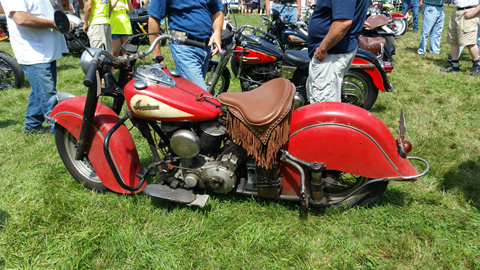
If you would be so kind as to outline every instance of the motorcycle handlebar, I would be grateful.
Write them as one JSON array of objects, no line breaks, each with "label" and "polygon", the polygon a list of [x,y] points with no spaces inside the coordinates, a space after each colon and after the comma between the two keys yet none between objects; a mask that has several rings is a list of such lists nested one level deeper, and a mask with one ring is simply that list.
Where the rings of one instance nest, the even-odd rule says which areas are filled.
[{"label": "motorcycle handlebar", "polygon": [[96,69],[98,65],[98,59],[105,57],[118,64],[123,64],[127,66],[130,61],[138,59],[145,59],[145,57],[153,53],[153,51],[157,44],[163,40],[168,39],[192,46],[197,47],[203,49],[206,47],[206,44],[198,41],[187,39],[166,34],[162,34],[154,40],[149,48],[144,52],[139,52],[133,55],[128,55],[124,57],[117,57],[113,55],[108,51],[102,50],[96,53],[93,57],[88,69],[87,74],[84,81],[84,85],[88,87],[93,86],[95,79]]},{"label": "motorcycle handlebar", "polygon": [[89,65],[89,67],[85,78],[83,82],[83,84],[87,87],[93,87],[96,81],[96,73],[98,61],[93,61],[92,59],[92,61]]}]

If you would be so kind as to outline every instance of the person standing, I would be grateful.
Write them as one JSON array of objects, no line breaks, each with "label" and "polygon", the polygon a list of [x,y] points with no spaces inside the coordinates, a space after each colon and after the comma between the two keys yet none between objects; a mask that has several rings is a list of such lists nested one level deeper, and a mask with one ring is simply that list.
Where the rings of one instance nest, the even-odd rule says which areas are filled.
[{"label": "person standing", "polygon": [[410,9],[412,10],[413,22],[413,32],[416,33],[418,32],[419,11],[419,7],[421,7],[420,2],[422,1],[418,0],[404,0],[402,6],[402,14],[406,15],[407,13]]},{"label": "person standing", "polygon": [[85,15],[84,20],[83,30],[87,35],[90,42],[90,46],[96,48],[103,48],[110,53],[112,50],[112,46],[110,18],[110,0],[85,0],[84,11]]},{"label": "person standing", "polygon": [[351,64],[358,48],[360,31],[362,30],[366,17],[369,1],[367,0],[344,0],[340,1],[332,0],[318,0],[310,19],[309,32],[308,49],[309,55],[312,59],[309,68],[309,76],[306,83],[307,91],[307,96],[310,103],[332,101],[337,102],[341,102],[341,86],[344,75]]},{"label": "person standing", "polygon": [[[265,13],[266,2],[265,2],[266,0],[260,0],[259,9],[259,14],[262,15]],[[268,1],[270,0],[267,0]]]},{"label": "person standing", "polygon": [[422,28],[419,45],[417,52],[420,55],[425,55],[426,51],[427,43],[430,36],[430,48],[429,52],[432,54],[440,54],[440,49],[441,35],[443,30],[443,26],[445,17],[444,6],[444,0],[423,0],[422,9],[423,15],[423,19]]},{"label": "person standing", "polygon": [[[280,14],[280,15],[286,22],[290,22],[295,23],[301,18],[301,0],[273,0],[273,2],[271,8],[273,10],[277,10]],[[270,1],[266,0],[266,13],[267,17],[269,17],[270,11]],[[296,7],[295,7],[291,5],[296,4]]]},{"label": "person standing", "polygon": [[54,123],[48,123],[50,128],[45,128],[41,125],[46,121],[45,115],[53,109],[57,102],[56,95],[57,69],[56,60],[62,57],[62,53],[68,52],[64,36],[57,31],[53,21],[54,15],[54,10],[49,0],[0,0],[2,6],[6,15],[10,41],[12,48],[17,59],[27,77],[32,88],[30,94],[24,124],[24,132],[54,133]]},{"label": "person standing", "polygon": [[252,15],[256,15],[258,14],[259,4],[260,4],[259,0],[252,0],[251,8],[252,10]]},{"label": "person standing", "polygon": [[[210,55],[216,55],[221,49],[221,34],[223,26],[223,6],[221,0],[198,0],[194,1],[184,0],[151,0],[149,8],[149,17],[148,24],[150,33],[156,33],[160,32],[160,21],[167,16],[171,35],[191,39],[208,45],[203,49],[180,43],[173,41],[169,42],[171,53],[175,64],[175,68],[186,78],[206,90],[205,77],[207,72]],[[161,49],[159,44],[154,48],[153,57],[161,56]],[[154,41],[156,36],[150,34],[150,42]],[[160,62],[166,67],[165,61]],[[215,45],[214,50],[210,47]]]},{"label": "person standing", "polygon": [[69,6],[71,13],[79,18],[80,18],[79,5],[78,0],[69,0]]},{"label": "person standing", "polygon": [[54,9],[55,10],[62,10],[62,5],[61,0],[50,0],[50,2],[52,6]]},{"label": "person standing", "polygon": [[450,16],[447,39],[447,43],[450,44],[451,65],[448,67],[439,71],[444,72],[456,72],[460,71],[458,58],[460,50],[460,46],[466,46],[472,58],[472,71],[471,75],[480,75],[479,54],[479,49],[477,45],[478,37],[478,27],[480,19],[478,15],[480,11],[479,0],[456,0],[455,2],[456,10]]},{"label": "person standing", "polygon": [[118,57],[121,45],[129,38],[133,35],[130,19],[127,13],[133,13],[134,11],[131,0],[112,0],[112,4],[113,8],[112,10],[110,19],[112,31],[112,54]]}]

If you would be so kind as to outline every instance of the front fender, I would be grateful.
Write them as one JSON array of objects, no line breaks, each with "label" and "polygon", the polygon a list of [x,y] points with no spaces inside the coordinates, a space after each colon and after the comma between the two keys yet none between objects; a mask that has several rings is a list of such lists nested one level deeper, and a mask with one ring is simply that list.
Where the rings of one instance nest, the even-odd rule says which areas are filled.
[{"label": "front fender", "polygon": [[[118,184],[107,162],[103,149],[103,145],[105,137],[109,130],[120,120],[117,114],[107,106],[98,101],[93,124],[91,128],[91,136],[86,150],[88,157],[98,176],[104,185],[114,192],[131,194],[132,192],[124,189]],[[129,186],[133,187],[137,185],[139,180],[135,175],[139,170],[141,166],[135,144],[127,127],[123,125],[111,136],[109,147],[112,159],[124,183]],[[50,115],[55,120],[57,125],[60,125],[67,129],[75,138],[79,138],[86,98],[84,97],[74,97],[62,101],[55,106]],[[146,183],[137,192],[143,190]]]},{"label": "front fender", "polygon": [[[418,174],[417,170],[407,159],[400,156],[395,139],[390,131],[383,122],[370,112],[359,107],[348,104],[336,102],[324,102],[311,104],[295,110],[292,116],[290,135],[289,141],[282,147],[295,157],[308,162],[316,162],[326,163],[326,170],[336,170],[370,178],[378,178],[402,176],[414,176]],[[284,195],[296,195],[300,178],[297,171],[287,166],[282,166],[282,172],[284,176]]]}]

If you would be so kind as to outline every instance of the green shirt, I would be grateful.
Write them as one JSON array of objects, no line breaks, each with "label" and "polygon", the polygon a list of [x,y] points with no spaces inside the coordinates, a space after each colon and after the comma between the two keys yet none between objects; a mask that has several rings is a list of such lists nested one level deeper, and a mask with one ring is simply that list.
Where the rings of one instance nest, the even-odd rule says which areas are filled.
[{"label": "green shirt", "polygon": [[127,34],[132,34],[132,30],[130,20],[128,14],[128,7],[126,1],[127,0],[119,0],[116,5],[114,9],[112,11],[110,19],[110,23],[112,28],[112,34],[124,35]]},{"label": "green shirt", "polygon": [[93,25],[110,24],[109,12],[110,0],[92,0],[92,9],[91,14],[89,20],[89,25]]}]

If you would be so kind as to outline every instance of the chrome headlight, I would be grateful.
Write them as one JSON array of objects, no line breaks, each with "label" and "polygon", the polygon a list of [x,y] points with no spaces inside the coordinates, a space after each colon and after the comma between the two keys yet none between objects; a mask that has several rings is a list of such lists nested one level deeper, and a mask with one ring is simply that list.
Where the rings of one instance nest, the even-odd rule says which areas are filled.
[{"label": "chrome headlight", "polygon": [[83,52],[80,60],[81,62],[81,68],[84,74],[86,74],[88,70],[89,65],[92,59],[93,59],[92,55],[94,55],[99,52],[103,50],[99,48],[89,48]]}]

